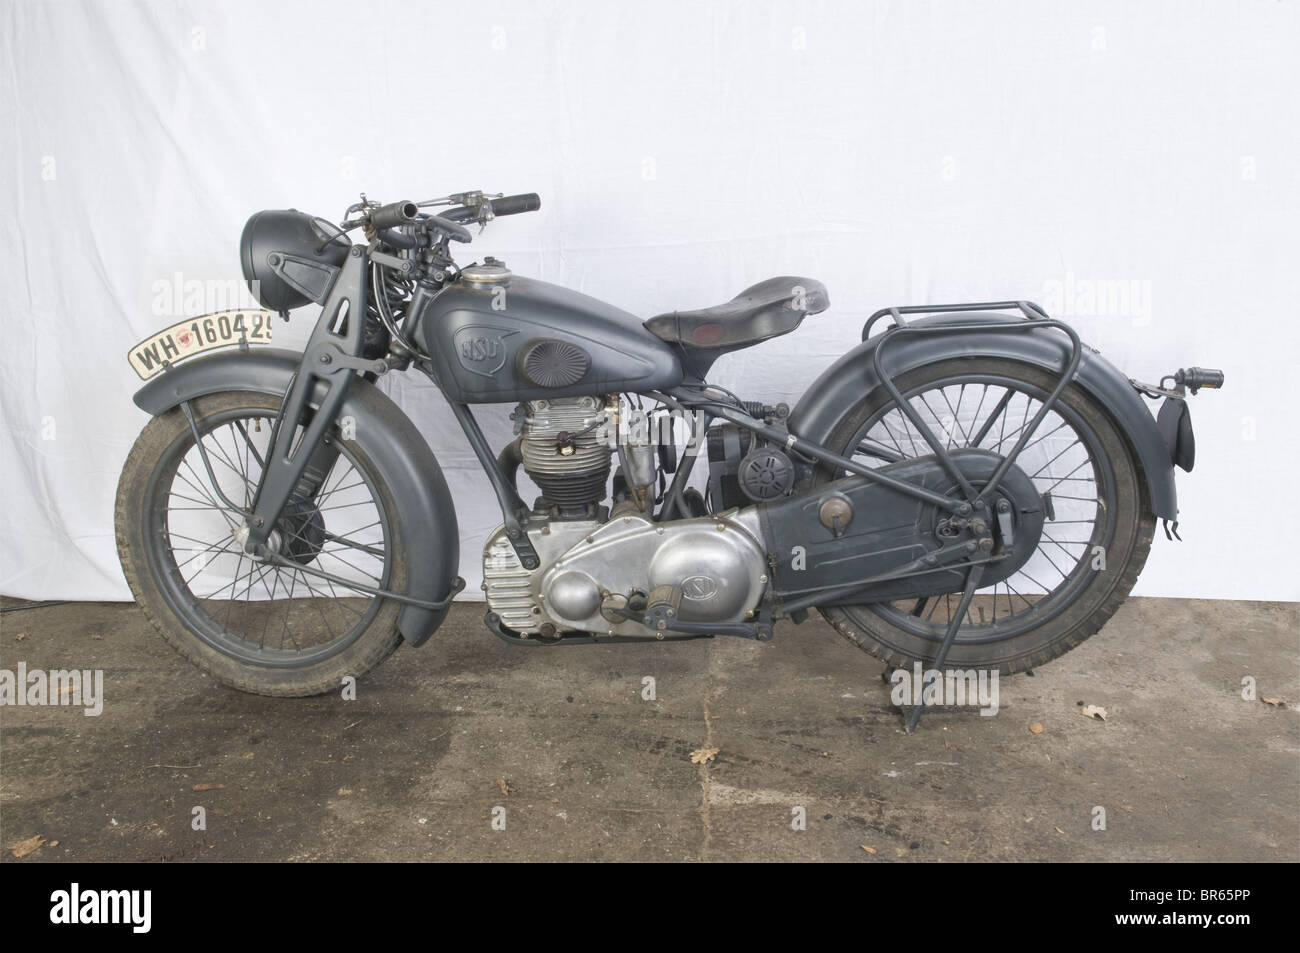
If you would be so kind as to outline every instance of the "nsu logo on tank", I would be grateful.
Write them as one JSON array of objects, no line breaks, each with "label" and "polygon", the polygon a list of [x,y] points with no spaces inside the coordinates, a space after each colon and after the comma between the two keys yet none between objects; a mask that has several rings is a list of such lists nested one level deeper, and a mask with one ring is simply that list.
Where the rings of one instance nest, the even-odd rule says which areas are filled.
[{"label": "nsu logo on tank", "polygon": [[458,330],[455,335],[455,349],[458,360],[465,369],[473,373],[489,377],[500,371],[505,364],[507,351],[506,339],[518,333],[514,330],[480,325],[471,325]]}]

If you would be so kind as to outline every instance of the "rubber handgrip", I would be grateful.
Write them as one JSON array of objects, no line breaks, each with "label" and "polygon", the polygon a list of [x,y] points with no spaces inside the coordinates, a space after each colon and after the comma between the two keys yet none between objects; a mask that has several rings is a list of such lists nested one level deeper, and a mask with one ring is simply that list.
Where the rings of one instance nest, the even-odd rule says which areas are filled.
[{"label": "rubber handgrip", "polygon": [[419,209],[415,203],[410,201],[403,201],[388,204],[373,210],[370,214],[369,218],[371,226],[377,230],[383,230],[400,226],[414,220],[419,213]]},{"label": "rubber handgrip", "polygon": [[535,193],[519,194],[490,201],[495,216],[510,215],[539,210],[540,206],[540,197]]}]

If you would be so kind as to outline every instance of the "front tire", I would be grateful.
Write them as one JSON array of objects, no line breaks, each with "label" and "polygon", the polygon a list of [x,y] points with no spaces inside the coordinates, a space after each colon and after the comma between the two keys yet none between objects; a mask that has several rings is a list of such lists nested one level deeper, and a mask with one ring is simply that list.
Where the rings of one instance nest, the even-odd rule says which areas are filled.
[{"label": "front tire", "polygon": [[[1016,461],[1031,476],[1037,490],[1051,495],[1056,518],[1044,524],[1045,538],[1028,564],[1005,582],[978,591],[947,658],[946,667],[995,669],[1007,675],[1037,667],[1071,650],[1104,626],[1130,592],[1148,556],[1155,525],[1139,465],[1130,446],[1099,402],[1072,383]],[[924,366],[902,375],[894,382],[903,396],[950,447],[972,446],[1007,451],[1015,442],[1015,425],[1030,418],[1060,378],[1040,368],[1005,359],[959,358]],[[823,615],[840,634],[862,650],[896,667],[933,663],[958,597],[954,595],[821,609]],[[930,451],[882,387],[844,411],[825,446],[873,467],[886,461],[871,452],[914,458]],[[844,475],[821,468],[814,477],[815,486]],[[999,405],[1001,417],[984,426]],[[1066,526],[1080,530],[1064,540]]]},{"label": "front tire", "polygon": [[[243,552],[236,535],[242,518],[219,504],[183,411],[176,408],[151,420],[133,446],[120,477],[116,505],[116,538],[124,572],[136,600],[161,635],[178,652],[221,683],[246,692],[271,696],[307,696],[338,690],[345,676],[359,677],[386,659],[401,642],[396,601],[355,593],[304,571],[312,567],[383,589],[404,592],[407,569],[394,498],[363,449],[335,428],[329,435],[340,455],[312,501],[297,501],[277,525],[284,553],[296,562],[292,569],[257,561]],[[190,403],[211,464],[228,500],[249,506],[282,401],[264,394],[233,391],[197,398]]]}]

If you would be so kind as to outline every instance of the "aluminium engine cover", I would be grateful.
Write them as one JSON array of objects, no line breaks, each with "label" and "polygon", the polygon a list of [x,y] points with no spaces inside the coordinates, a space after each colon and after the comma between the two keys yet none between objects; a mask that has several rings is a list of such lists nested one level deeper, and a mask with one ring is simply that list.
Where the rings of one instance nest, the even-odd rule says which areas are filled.
[{"label": "aluminium engine cover", "polygon": [[656,523],[638,515],[616,517],[585,537],[554,562],[541,578],[540,594],[545,613],[563,627],[616,634],[643,634],[651,631],[633,620],[612,625],[600,610],[606,601],[645,595],[664,585],[681,589],[680,616],[683,622],[739,622],[758,604],[766,587],[765,554],[757,538],[757,520],[749,527],[741,514],[727,516]]}]

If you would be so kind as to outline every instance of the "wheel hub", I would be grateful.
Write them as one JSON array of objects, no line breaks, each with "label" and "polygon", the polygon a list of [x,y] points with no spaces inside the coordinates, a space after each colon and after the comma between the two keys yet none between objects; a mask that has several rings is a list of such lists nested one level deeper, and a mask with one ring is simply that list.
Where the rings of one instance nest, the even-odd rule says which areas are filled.
[{"label": "wheel hub", "polygon": [[[990,558],[984,577],[991,582],[1008,578],[1026,564],[1038,546],[1045,518],[1043,500],[1029,476],[1016,465],[1012,465],[999,483],[996,491],[979,508],[971,507],[966,514],[941,515],[934,523],[933,532],[935,538],[944,545],[964,542],[975,547],[971,550],[972,558]],[[987,477],[1000,461],[998,457],[985,451],[962,450],[954,455],[967,475],[969,484],[979,493],[987,484]],[[954,483],[940,490],[956,498],[962,492]],[[978,457],[983,457],[978,466],[972,464]],[[983,479],[976,475],[982,470]]]},{"label": "wheel hub", "polygon": [[[326,538],[326,530],[323,516],[314,503],[300,498],[291,498],[283,514],[269,534],[265,543],[256,547],[250,555],[261,563],[270,562],[273,556],[281,556],[304,565],[315,559],[319,554]],[[233,534],[235,539],[246,552],[250,530],[248,524],[244,522]]]},{"label": "wheel hub", "polygon": [[307,500],[291,498],[282,517],[276,524],[282,539],[280,550],[285,557],[304,565],[315,559],[324,544],[326,532],[323,516],[315,504]]}]

